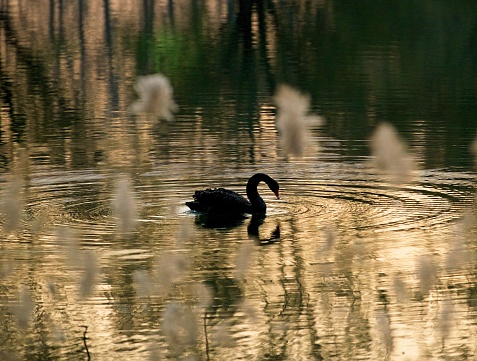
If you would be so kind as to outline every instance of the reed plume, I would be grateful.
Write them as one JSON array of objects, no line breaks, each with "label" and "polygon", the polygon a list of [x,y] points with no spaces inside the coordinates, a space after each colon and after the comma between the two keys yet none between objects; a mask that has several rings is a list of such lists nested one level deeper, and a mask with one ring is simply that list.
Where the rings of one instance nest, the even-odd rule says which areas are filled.
[{"label": "reed plume", "polygon": [[441,307],[438,318],[438,324],[440,331],[442,344],[444,345],[446,339],[448,338],[453,326],[454,312],[454,307],[452,302],[450,299],[446,299],[441,303]]},{"label": "reed plume", "polygon": [[454,234],[450,236],[449,241],[450,248],[447,255],[446,264],[447,271],[454,272],[469,267],[473,262],[473,254],[468,248],[466,240],[466,236],[469,232],[475,220],[473,216],[469,213],[466,213],[460,221],[456,223]]},{"label": "reed plume", "polygon": [[152,278],[150,273],[144,270],[135,270],[133,274],[133,285],[136,290],[136,294],[140,297],[149,297],[154,294],[155,287],[153,278]]},{"label": "reed plume", "polygon": [[390,123],[381,123],[376,129],[371,138],[370,142],[371,152],[374,159],[373,164],[375,168],[386,173],[390,178],[390,182],[397,184],[403,183],[411,180],[415,166],[415,162],[410,153],[409,153],[405,144],[399,136],[395,128]]},{"label": "reed plume", "polygon": [[5,186],[0,202],[0,213],[4,213],[5,219],[3,227],[6,232],[13,232],[18,230],[20,226],[23,213],[23,205],[22,184],[22,180],[18,177],[13,176],[10,182]]},{"label": "reed plume", "polygon": [[239,279],[242,280],[244,279],[251,264],[255,255],[254,251],[254,247],[253,243],[245,242],[241,246],[235,260],[236,264],[234,275]]},{"label": "reed plume", "polygon": [[86,297],[90,296],[93,292],[97,282],[97,278],[99,273],[99,268],[96,256],[93,251],[88,251],[83,254],[83,274],[80,280],[79,286],[79,290],[81,297]]},{"label": "reed plume", "polygon": [[27,328],[29,325],[32,317],[35,304],[33,300],[27,287],[25,286],[20,286],[18,293],[18,301],[12,308],[12,312],[15,316],[19,327],[23,329]]},{"label": "reed plume", "polygon": [[35,303],[31,297],[30,293],[27,287],[21,286],[18,292],[18,302],[13,309],[13,312],[16,317],[18,324],[21,328],[26,328],[29,326],[33,313],[35,307]]},{"label": "reed plume", "polygon": [[276,120],[276,126],[280,134],[282,145],[287,153],[300,157],[303,153],[309,138],[310,127],[314,125],[317,126],[322,123],[322,118],[314,115],[309,115],[310,100],[310,96],[301,93],[297,90],[287,85],[280,85],[277,90],[274,99],[277,106],[278,114]]},{"label": "reed plume", "polygon": [[77,268],[82,266],[80,255],[81,257],[78,241],[78,236],[71,228],[64,226],[59,226],[56,230],[56,243],[63,252],[67,266],[71,268]]},{"label": "reed plume", "polygon": [[391,322],[388,314],[382,311],[378,311],[375,319],[376,323],[376,327],[380,337],[382,343],[386,351],[387,356],[392,352],[393,348],[393,340],[391,332]]},{"label": "reed plume", "polygon": [[112,202],[114,212],[117,218],[117,227],[120,232],[130,232],[134,230],[138,220],[138,214],[136,198],[130,181],[127,177],[123,176],[117,180]]},{"label": "reed plume", "polygon": [[171,121],[175,119],[173,113],[177,112],[178,108],[177,104],[173,101],[173,89],[168,78],[161,74],[154,74],[152,75],[138,77],[134,86],[139,98],[136,102],[131,105],[130,109],[134,114],[143,113],[147,113],[155,115],[160,119]]},{"label": "reed plume", "polygon": [[470,149],[471,153],[474,155],[474,159],[476,166],[477,164],[477,136],[471,144]]},{"label": "reed plume", "polygon": [[427,294],[434,285],[435,284],[437,272],[433,260],[430,256],[424,255],[419,258],[418,263],[418,270],[417,270],[419,281],[420,289],[423,295]]},{"label": "reed plume", "polygon": [[398,302],[403,303],[408,301],[409,297],[408,287],[404,280],[402,280],[402,276],[400,274],[396,274],[393,278],[393,284],[397,299]]},{"label": "reed plume", "polygon": [[197,343],[198,333],[198,320],[190,308],[180,304],[172,303],[167,306],[163,314],[162,331],[167,339],[169,346],[178,350],[188,346],[192,346]]}]

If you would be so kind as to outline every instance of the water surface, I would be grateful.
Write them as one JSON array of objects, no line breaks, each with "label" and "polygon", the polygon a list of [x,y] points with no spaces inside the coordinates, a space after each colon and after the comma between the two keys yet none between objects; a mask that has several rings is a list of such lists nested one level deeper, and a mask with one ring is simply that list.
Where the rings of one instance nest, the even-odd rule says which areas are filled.
[{"label": "water surface", "polygon": [[[407,1],[388,4],[338,2],[278,1],[253,2],[251,8],[233,1],[184,1],[110,2],[38,1],[33,9],[28,1],[0,2],[0,154],[2,197],[0,248],[0,358],[8,360],[113,360],[117,359],[276,360],[468,360],[476,359],[477,301],[474,155],[469,151],[476,134],[476,11],[474,3],[440,4],[430,1]],[[268,207],[266,218],[247,217],[224,225],[189,211],[185,204],[196,190],[220,185],[244,194],[246,181],[255,172],[267,172],[280,183],[280,201],[263,185],[258,188]],[[311,95],[311,111],[325,118],[325,125],[314,127],[301,157],[285,153],[276,128],[275,88],[284,82]],[[391,122],[418,163],[412,180],[397,184],[374,168],[368,141],[377,124]],[[159,72],[169,76],[179,108],[174,123],[131,113],[136,77]],[[113,207],[118,181],[127,183],[139,217],[129,232],[120,231],[120,217]]]}]

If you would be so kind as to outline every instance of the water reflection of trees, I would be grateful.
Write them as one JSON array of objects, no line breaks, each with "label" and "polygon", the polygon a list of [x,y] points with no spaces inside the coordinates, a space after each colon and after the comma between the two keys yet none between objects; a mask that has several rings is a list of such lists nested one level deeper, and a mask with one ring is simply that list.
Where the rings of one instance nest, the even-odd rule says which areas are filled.
[{"label": "water reflection of trees", "polygon": [[[254,162],[264,156],[276,157],[275,134],[265,131],[273,128],[273,112],[269,98],[278,82],[289,82],[311,93],[330,121],[327,131],[341,139],[366,139],[371,127],[382,118],[393,121],[404,131],[430,164],[469,163],[460,159],[462,151],[449,146],[462,137],[470,141],[475,132],[475,52],[471,48],[477,29],[473,6],[454,3],[416,2],[392,3],[384,7],[372,2],[298,1],[279,2],[273,1],[145,1],[141,3],[107,0],[71,2],[39,1],[33,8],[27,1],[0,2],[0,78],[2,163],[6,168],[18,157],[17,144],[27,148],[34,163],[32,169],[41,164],[76,169],[99,166],[108,169],[148,169],[156,157],[173,161],[177,156],[207,164],[214,162]],[[369,280],[363,268],[352,266],[347,249],[340,249],[339,269],[324,282],[307,273],[310,261],[301,246],[286,238],[274,248],[261,250],[260,268],[270,272],[259,286],[261,303],[253,304],[265,315],[258,326],[261,351],[264,359],[285,359],[301,340],[290,325],[307,325],[307,349],[303,353],[321,359],[324,355],[339,356],[338,344],[357,345],[348,355],[365,354],[371,339],[370,299],[379,298],[378,306],[388,312],[385,298],[393,296],[390,281]],[[183,119],[181,124],[154,124],[128,115],[126,109],[133,99],[132,85],[136,74],[165,72],[172,80]],[[196,261],[209,266],[204,273],[220,299],[214,310],[232,317],[237,310],[236,300],[258,292],[253,287],[240,285],[228,272],[231,267],[228,252],[218,255],[212,253]],[[131,269],[117,269],[112,266],[109,281],[120,292],[110,311],[118,329],[140,329],[140,321],[147,323],[152,330],[160,321],[157,312],[143,313],[136,304],[132,310],[123,305],[132,305]],[[449,278],[449,286],[467,295],[454,297],[467,303],[475,314],[475,284],[455,283]],[[39,319],[34,341],[43,339],[44,319]],[[293,221],[285,225],[295,233],[301,230]],[[358,295],[356,289],[367,289],[372,294]],[[80,337],[72,347],[81,350]],[[158,302],[154,311],[162,310],[164,303]]]},{"label": "water reflection of trees", "polygon": [[[334,2],[291,1],[282,3],[252,0],[220,2],[145,1],[140,5],[129,3],[80,1],[75,3],[46,1],[36,6],[44,11],[34,11],[25,3],[2,2],[2,100],[14,139],[24,140],[25,130],[44,143],[44,134],[64,132],[69,127],[78,140],[87,141],[92,153],[106,146],[92,137],[82,137],[87,130],[101,136],[108,124],[97,119],[117,118],[116,110],[124,111],[134,96],[130,88],[135,75],[160,71],[170,76],[178,91],[179,103],[188,105],[184,110],[192,112],[202,105],[206,93],[208,102],[217,104],[214,111],[209,107],[204,115],[206,123],[229,117],[226,128],[249,137],[261,103],[272,93],[277,82],[289,82],[311,93],[332,121],[328,126],[330,132],[348,140],[367,138],[371,126],[382,119],[394,122],[413,138],[416,131],[416,148],[422,148],[423,155],[432,163],[443,157],[459,163],[460,153],[452,147],[441,147],[443,154],[427,151],[426,142],[450,144],[472,132],[460,133],[459,129],[473,127],[469,114],[475,114],[473,87],[475,83],[474,56],[471,45],[477,27],[468,7],[454,4],[438,5],[427,2],[396,3],[383,7],[379,4],[338,4]],[[448,120],[458,124],[424,141],[419,133],[432,133],[435,127],[445,127]],[[347,111],[347,102],[363,109],[361,113]],[[240,119],[248,119],[244,128],[235,128]],[[23,27],[22,19],[28,19],[29,26]],[[347,80],[361,78],[362,82]],[[462,19],[457,24],[452,18]],[[130,120],[116,119],[120,123]]]}]

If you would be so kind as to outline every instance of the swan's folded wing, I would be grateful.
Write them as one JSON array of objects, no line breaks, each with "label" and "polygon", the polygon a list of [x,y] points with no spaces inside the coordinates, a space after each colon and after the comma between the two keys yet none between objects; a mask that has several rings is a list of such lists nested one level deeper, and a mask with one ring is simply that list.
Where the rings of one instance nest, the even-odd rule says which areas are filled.
[{"label": "swan's folded wing", "polygon": [[242,196],[235,192],[222,188],[216,188],[214,189],[208,189],[201,191],[196,191],[193,197],[195,201],[194,204],[195,209],[205,213],[228,214],[232,214],[249,213],[251,208],[250,202]]}]

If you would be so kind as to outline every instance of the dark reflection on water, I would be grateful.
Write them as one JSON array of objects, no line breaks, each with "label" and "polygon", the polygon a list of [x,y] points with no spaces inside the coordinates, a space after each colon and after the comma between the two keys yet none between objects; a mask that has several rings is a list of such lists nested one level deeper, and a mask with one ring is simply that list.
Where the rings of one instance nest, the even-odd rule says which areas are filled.
[{"label": "dark reflection on water", "polygon": [[[0,359],[87,360],[87,349],[93,359],[301,360],[344,359],[463,360],[476,358],[477,302],[474,156],[468,151],[476,133],[476,6],[473,2],[441,3],[430,1],[379,2],[293,1],[148,1],[140,3],[79,1],[0,2],[0,163],[1,167],[0,304]],[[267,204],[267,217],[250,216],[235,220],[212,218],[190,212],[184,204],[198,188],[224,186],[245,195],[246,179],[260,170],[279,180],[282,199],[276,201],[265,186],[258,188]],[[275,124],[276,109],[272,98],[276,85],[287,82],[312,95],[312,111],[326,117],[325,126],[313,129],[302,157],[287,155],[281,147]],[[390,121],[405,139],[420,168],[407,184],[393,184],[371,167],[368,140],[377,123]],[[137,97],[133,88],[137,76],[160,72],[169,77],[180,109],[173,123],[127,111]],[[130,197],[122,197],[137,205],[138,220],[132,231],[119,232],[120,210],[114,208],[115,190],[119,179],[130,181]]]}]

